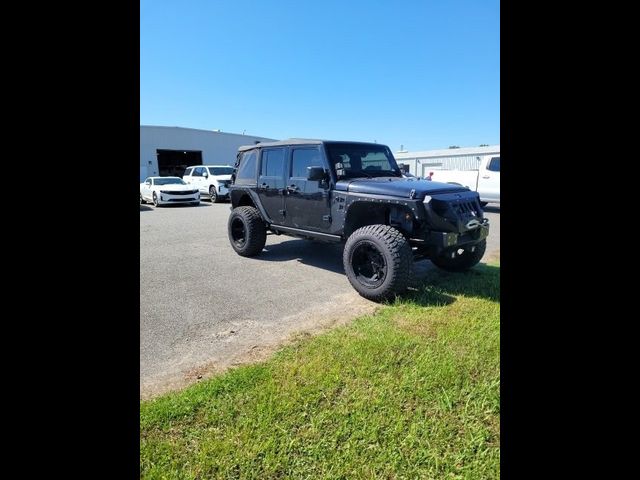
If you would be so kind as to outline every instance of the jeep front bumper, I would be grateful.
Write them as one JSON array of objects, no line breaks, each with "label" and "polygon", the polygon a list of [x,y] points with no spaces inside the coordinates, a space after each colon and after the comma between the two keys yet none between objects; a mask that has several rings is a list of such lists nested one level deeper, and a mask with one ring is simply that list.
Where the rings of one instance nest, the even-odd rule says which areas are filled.
[{"label": "jeep front bumper", "polygon": [[487,237],[489,232],[489,220],[485,218],[477,224],[474,229],[461,234],[453,232],[430,231],[428,235],[428,244],[438,250],[456,246],[479,242]]}]

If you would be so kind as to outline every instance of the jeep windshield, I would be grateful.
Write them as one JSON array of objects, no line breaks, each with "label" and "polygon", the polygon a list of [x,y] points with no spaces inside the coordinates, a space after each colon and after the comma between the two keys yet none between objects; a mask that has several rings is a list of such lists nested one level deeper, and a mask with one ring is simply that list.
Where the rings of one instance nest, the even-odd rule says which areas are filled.
[{"label": "jeep windshield", "polygon": [[366,177],[371,178],[385,176],[401,177],[401,172],[391,152],[387,146],[374,144],[327,142],[326,146],[331,165],[338,179]]}]

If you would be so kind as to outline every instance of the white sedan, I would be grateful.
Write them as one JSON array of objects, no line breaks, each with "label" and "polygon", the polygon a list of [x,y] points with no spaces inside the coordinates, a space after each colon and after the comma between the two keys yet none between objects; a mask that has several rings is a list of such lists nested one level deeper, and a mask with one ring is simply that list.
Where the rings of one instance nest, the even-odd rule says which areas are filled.
[{"label": "white sedan", "polygon": [[167,204],[183,204],[188,203],[194,205],[199,205],[200,201],[200,195],[199,190],[188,184],[178,177],[148,177],[144,182],[140,184],[140,203],[151,202],[156,206]]}]

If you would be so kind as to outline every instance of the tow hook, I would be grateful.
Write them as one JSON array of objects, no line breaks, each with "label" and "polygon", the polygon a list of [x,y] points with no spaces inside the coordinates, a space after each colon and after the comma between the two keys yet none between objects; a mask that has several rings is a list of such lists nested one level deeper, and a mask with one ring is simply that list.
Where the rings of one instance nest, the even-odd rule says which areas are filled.
[{"label": "tow hook", "polygon": [[467,229],[471,230],[479,228],[488,228],[489,226],[489,220],[485,218],[481,220],[475,219],[470,220],[466,225]]}]

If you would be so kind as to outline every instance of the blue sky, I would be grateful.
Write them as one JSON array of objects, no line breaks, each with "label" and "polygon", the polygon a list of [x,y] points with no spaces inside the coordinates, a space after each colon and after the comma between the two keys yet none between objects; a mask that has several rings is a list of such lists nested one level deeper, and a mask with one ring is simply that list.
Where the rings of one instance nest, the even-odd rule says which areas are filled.
[{"label": "blue sky", "polygon": [[140,123],[146,125],[167,125],[242,133],[279,139],[292,137],[368,141],[388,144],[395,152],[403,146],[409,151],[500,143],[500,70],[499,1],[489,0],[464,1],[306,0],[291,1],[281,0],[193,0],[187,1],[141,0],[140,7]]}]

